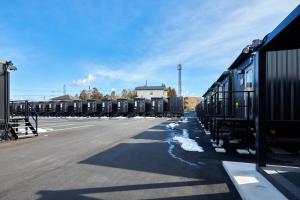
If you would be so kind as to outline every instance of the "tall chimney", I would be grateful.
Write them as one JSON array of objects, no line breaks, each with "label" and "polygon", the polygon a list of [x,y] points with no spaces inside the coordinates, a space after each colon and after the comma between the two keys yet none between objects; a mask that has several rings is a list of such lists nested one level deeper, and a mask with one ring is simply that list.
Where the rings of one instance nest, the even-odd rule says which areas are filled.
[{"label": "tall chimney", "polygon": [[180,64],[177,65],[178,75],[178,96],[181,97],[182,96],[181,91],[181,86],[182,82],[181,81],[181,77],[182,65]]}]

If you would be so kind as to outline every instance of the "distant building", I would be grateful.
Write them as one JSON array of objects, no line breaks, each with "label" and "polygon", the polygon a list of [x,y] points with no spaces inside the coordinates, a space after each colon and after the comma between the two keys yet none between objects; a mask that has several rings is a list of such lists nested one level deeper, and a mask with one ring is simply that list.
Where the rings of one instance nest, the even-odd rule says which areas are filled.
[{"label": "distant building", "polygon": [[184,107],[185,111],[195,111],[195,108],[198,103],[199,103],[202,97],[184,97]]},{"label": "distant building", "polygon": [[166,98],[168,97],[167,93],[168,91],[165,85],[160,85],[162,86],[146,86],[136,87],[135,89],[137,93],[137,97],[142,98],[151,99],[153,97],[162,97]]},{"label": "distant building", "polygon": [[79,100],[79,98],[68,95],[62,95],[64,96],[60,96],[52,98],[50,99],[52,100]]}]

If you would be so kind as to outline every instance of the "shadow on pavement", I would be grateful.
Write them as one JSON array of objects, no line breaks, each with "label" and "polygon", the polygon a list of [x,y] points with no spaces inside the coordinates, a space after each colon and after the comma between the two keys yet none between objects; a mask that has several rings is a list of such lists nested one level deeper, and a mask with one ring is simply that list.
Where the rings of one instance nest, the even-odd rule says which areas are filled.
[{"label": "shadow on pavement", "polygon": [[178,177],[190,178],[198,181],[189,181],[170,183],[157,183],[119,186],[76,189],[52,191],[40,191],[36,194],[41,195],[40,199],[84,199],[89,200],[94,198],[83,196],[85,194],[112,192],[137,190],[156,189],[160,188],[163,189],[174,187],[201,185],[224,184],[228,189],[228,193],[225,193],[221,190],[216,189],[213,194],[196,195],[186,196],[171,197],[170,199],[240,199],[240,198],[224,170],[219,159],[211,154],[205,156],[206,153],[187,152],[181,149],[178,145],[173,149],[173,153],[189,161],[197,164],[197,166],[191,166],[184,162],[171,156],[168,151],[170,150],[170,144],[165,141],[169,136],[169,131],[166,131],[166,125],[171,122],[169,121],[156,126],[129,139],[126,143],[122,143],[107,150],[99,153],[79,162],[79,164],[102,166],[136,171],[147,172]]}]

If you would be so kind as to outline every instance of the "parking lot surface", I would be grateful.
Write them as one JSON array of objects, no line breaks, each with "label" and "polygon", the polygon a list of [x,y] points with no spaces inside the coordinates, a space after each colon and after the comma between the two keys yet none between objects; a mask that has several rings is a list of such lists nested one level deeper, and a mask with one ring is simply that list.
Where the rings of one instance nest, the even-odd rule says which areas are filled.
[{"label": "parking lot surface", "polygon": [[[0,199],[7,199],[241,199],[221,165],[222,160],[251,161],[252,157],[248,154],[240,154],[234,155],[224,152],[217,152],[199,123],[195,118],[189,118],[185,120],[161,118],[120,119],[78,118],[40,118],[39,127],[46,132],[40,133],[39,137],[2,143],[0,145]],[[192,151],[184,149],[183,143],[178,142],[174,137],[184,138],[188,141],[195,141],[201,151]],[[173,128],[167,125],[172,123],[178,124]]]}]

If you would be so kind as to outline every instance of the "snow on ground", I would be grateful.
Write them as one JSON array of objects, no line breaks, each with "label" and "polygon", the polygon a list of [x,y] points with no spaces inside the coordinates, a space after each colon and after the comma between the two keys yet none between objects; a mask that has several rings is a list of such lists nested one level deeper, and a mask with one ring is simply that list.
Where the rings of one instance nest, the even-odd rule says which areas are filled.
[{"label": "snow on ground", "polygon": [[177,123],[171,123],[165,126],[168,128],[174,129],[177,125],[178,126],[180,125]]},{"label": "snow on ground", "polygon": [[132,118],[136,119],[143,119],[145,117],[139,116],[136,116]]},{"label": "snow on ground", "polygon": [[204,152],[203,148],[200,146],[198,144],[195,140],[189,138],[189,134],[187,130],[184,129],[183,131],[183,135],[181,136],[175,136],[174,135],[173,140],[178,142],[179,143],[180,143],[182,149],[186,150],[186,151],[203,152]]},{"label": "snow on ground", "polygon": [[121,119],[119,120],[126,119],[127,119],[127,117],[119,116],[114,118],[117,119]]},{"label": "snow on ground", "polygon": [[[55,130],[51,128],[38,128],[38,133],[43,133]],[[23,128],[21,128],[17,130],[19,131],[17,132],[22,133],[26,133],[25,129]],[[28,128],[27,133],[31,133],[33,132],[29,129]]]},{"label": "snow on ground", "polygon": [[105,116],[101,117],[99,118],[101,119],[109,119],[109,117]]},{"label": "snow on ground", "polygon": [[149,117],[140,116],[136,116],[132,118],[135,119],[155,119],[155,117],[151,117],[147,116]]}]

